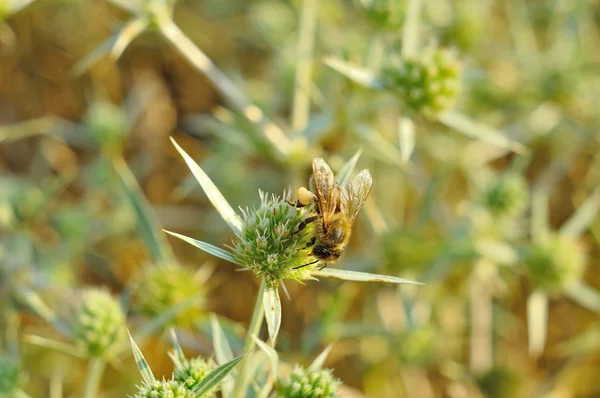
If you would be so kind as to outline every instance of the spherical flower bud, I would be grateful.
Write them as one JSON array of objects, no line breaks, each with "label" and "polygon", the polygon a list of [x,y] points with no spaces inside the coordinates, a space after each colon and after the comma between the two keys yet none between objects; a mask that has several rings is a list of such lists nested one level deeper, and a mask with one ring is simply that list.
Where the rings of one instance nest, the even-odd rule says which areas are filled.
[{"label": "spherical flower bud", "polygon": [[140,386],[138,391],[134,396],[134,398],[197,398],[195,393],[191,390],[187,388],[181,383],[173,380],[166,381],[155,381],[151,383]]},{"label": "spherical flower bud", "polygon": [[[135,284],[135,303],[142,312],[149,317],[156,317],[176,305],[199,295],[203,291],[203,287],[197,280],[194,270],[174,264],[149,266],[138,276]],[[204,315],[202,305],[194,304],[179,313],[172,322],[176,325],[187,327]]]},{"label": "spherical flower bud", "polygon": [[527,184],[523,177],[517,174],[510,173],[503,176],[498,177],[483,186],[479,193],[478,202],[494,216],[507,216],[507,217],[519,215],[525,208],[529,199],[529,194]]},{"label": "spherical flower bud", "polygon": [[421,326],[404,330],[400,336],[398,346],[399,351],[398,353],[401,360],[405,365],[422,366],[427,366],[434,357],[436,348],[437,334],[436,330],[432,327],[426,326]]},{"label": "spherical flower bud", "polygon": [[520,391],[519,379],[515,373],[508,368],[502,367],[495,367],[482,374],[477,377],[477,384],[486,397],[493,398],[509,398],[519,396],[521,396]]},{"label": "spherical flower bud", "polygon": [[341,381],[333,376],[331,370],[327,369],[316,370],[314,371],[303,368],[299,366],[295,366],[294,370],[288,379],[278,383],[277,390],[279,398],[330,398],[337,397],[337,390],[341,384]]},{"label": "spherical flower bud", "polygon": [[401,2],[393,0],[357,0],[356,2],[359,8],[363,13],[369,23],[376,29],[395,29],[401,26],[404,11]]},{"label": "spherical flower bud", "polygon": [[[298,280],[309,279],[312,266],[306,266],[315,260],[312,256],[308,243],[314,235],[314,225],[306,225],[304,229],[300,230],[300,226],[310,210],[300,209],[289,203],[284,199],[274,196],[269,196],[261,192],[261,206],[257,209],[243,211],[244,228],[231,250],[239,263],[250,269],[258,276],[264,276],[271,285],[275,286],[283,279],[291,279]],[[289,196],[284,194],[284,198],[289,199]]]},{"label": "spherical flower bud", "polygon": [[10,357],[4,355],[0,355],[0,396],[11,396],[10,394],[14,392],[17,388],[19,379],[20,371],[19,363],[14,359]]},{"label": "spherical flower bud", "polygon": [[384,87],[397,95],[409,110],[431,118],[453,106],[461,88],[461,67],[453,52],[443,49],[428,49],[417,57],[411,58],[397,58],[391,63],[383,68],[380,76]]},{"label": "spherical flower bud", "polygon": [[[201,357],[197,357],[190,360],[185,359],[181,361],[177,360],[175,364],[174,377],[175,380],[192,391],[211,371],[215,369],[215,365],[213,361],[205,359]],[[218,391],[218,386],[216,388],[203,395],[202,398],[211,398],[215,396]]]},{"label": "spherical flower bud", "polygon": [[108,291],[101,289],[91,288],[83,291],[79,307],[75,317],[74,332],[73,334],[76,341],[86,352],[90,356],[104,356],[114,348],[122,342],[125,336],[125,315],[118,301],[113,298]]},{"label": "spherical flower bud", "polygon": [[550,293],[559,292],[579,281],[582,276],[586,261],[584,253],[575,241],[568,237],[553,233],[542,237],[534,241],[525,251],[524,261],[532,280],[536,287]]},{"label": "spherical flower bud", "polygon": [[87,126],[91,135],[102,148],[111,152],[120,151],[123,140],[129,129],[129,126],[124,114],[119,107],[107,101],[98,101],[90,105],[84,118],[84,122]]}]

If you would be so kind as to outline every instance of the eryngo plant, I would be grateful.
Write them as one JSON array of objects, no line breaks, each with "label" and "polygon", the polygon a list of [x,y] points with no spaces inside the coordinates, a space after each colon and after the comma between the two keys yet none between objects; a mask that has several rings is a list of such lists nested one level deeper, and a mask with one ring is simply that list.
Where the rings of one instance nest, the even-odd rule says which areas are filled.
[{"label": "eryngo plant", "polygon": [[[246,210],[241,217],[235,212],[208,176],[176,142],[171,140],[180,153],[212,203],[236,234],[239,240],[230,252],[201,241],[171,232],[167,232],[213,255],[254,271],[256,275],[262,277],[260,289],[244,346],[244,351],[249,352],[255,345],[254,339],[260,330],[263,314],[266,319],[271,342],[275,344],[281,323],[281,306],[278,289],[279,284],[286,278],[298,280],[319,276],[356,281],[368,281],[401,284],[406,283],[417,283],[396,277],[336,269],[331,268],[323,270],[311,267],[309,262],[310,256],[306,243],[310,240],[311,234],[310,229],[300,231],[304,213],[287,202],[288,197],[268,197],[263,193],[261,206],[254,210]],[[242,397],[248,382],[248,369],[242,365],[235,383],[233,398]],[[344,190],[344,182],[350,176],[359,157],[355,155],[342,169],[341,188],[346,194],[352,190]],[[331,172],[327,177],[333,180],[334,176]]]},{"label": "eryngo plant", "polygon": [[81,297],[81,302],[75,318],[75,324],[73,328],[74,337],[78,345],[86,351],[87,355],[94,357],[103,357],[109,353],[122,342],[125,336],[125,315],[118,301],[113,298],[107,290],[91,288],[83,291]]},{"label": "eryngo plant", "polygon": [[175,371],[170,380],[157,381],[141,351],[130,335],[130,341],[136,364],[143,378],[143,383],[138,387],[138,391],[133,398],[209,398],[214,396],[222,380],[241,362],[244,357],[240,356],[216,368],[206,361],[199,359],[188,361],[185,357],[176,337],[173,332],[175,350],[170,355],[175,364]]},{"label": "eryngo plant", "polygon": [[265,277],[269,285],[277,286],[282,279],[304,280],[313,278],[309,275],[313,269],[314,258],[308,247],[309,242],[314,233],[311,225],[300,231],[299,227],[305,218],[308,211],[304,209],[300,209],[290,204],[291,195],[285,192],[281,197],[259,192],[261,200],[260,207],[246,210],[242,212],[243,228],[232,248],[233,254],[238,262],[253,271],[255,275]]}]

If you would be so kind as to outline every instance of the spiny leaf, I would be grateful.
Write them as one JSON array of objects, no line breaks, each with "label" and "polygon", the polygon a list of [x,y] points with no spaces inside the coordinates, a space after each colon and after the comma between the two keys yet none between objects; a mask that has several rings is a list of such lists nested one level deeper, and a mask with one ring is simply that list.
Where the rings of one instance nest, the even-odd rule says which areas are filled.
[{"label": "spiny leaf", "polygon": [[117,172],[121,186],[126,195],[129,202],[135,213],[139,230],[141,235],[151,252],[154,259],[165,263],[174,261],[174,256],[167,241],[160,232],[160,225],[152,209],[152,207],[144,195],[136,179],[123,158],[115,158],[113,162],[114,167]]},{"label": "spiny leaf", "polygon": [[362,147],[343,165],[338,174],[337,179],[339,185],[342,186],[346,184],[350,179],[352,175],[354,169],[362,153]]},{"label": "spiny leaf", "polygon": [[79,77],[102,59],[105,55],[110,55],[113,60],[117,60],[128,45],[148,27],[148,21],[144,18],[136,18],[126,24],[118,31],[78,61],[73,68],[71,72],[73,77]]},{"label": "spiny leaf", "polygon": [[193,392],[198,396],[202,396],[211,390],[219,384],[238,364],[238,363],[244,359],[244,355],[242,355],[220,366],[211,372],[194,388]]},{"label": "spiny leaf", "polygon": [[195,246],[208,253],[225,260],[231,262],[235,264],[241,265],[233,255],[227,251],[202,241],[196,240],[187,236],[165,230],[162,230],[165,232]]},{"label": "spiny leaf", "polygon": [[443,124],[453,129],[458,132],[470,137],[483,140],[491,144],[523,154],[528,152],[527,148],[520,143],[509,140],[502,132],[487,126],[477,123],[461,113],[453,111],[445,111],[438,116],[438,121]]},{"label": "spiny leaf", "polygon": [[240,217],[233,209],[212,181],[193,159],[179,146],[175,140],[171,137],[171,141],[183,158],[194,176],[205,192],[210,201],[223,218],[233,230],[237,234],[241,234],[243,229],[243,223]]},{"label": "spiny leaf", "polygon": [[338,279],[350,281],[373,282],[397,284],[410,284],[423,285],[423,283],[412,281],[398,277],[376,274],[354,271],[343,270],[339,269],[328,268],[321,270],[316,270],[310,273],[312,276]]},{"label": "spiny leaf", "polygon": [[85,358],[85,353],[80,350],[76,347],[72,345],[63,342],[34,335],[23,335],[23,340],[28,343],[41,347],[53,349],[66,354],[71,355],[78,358]]},{"label": "spiny leaf", "polygon": [[234,358],[232,350],[228,342],[224,332],[219,322],[217,317],[213,314],[211,314],[210,317],[212,331],[213,343],[214,348],[216,360],[219,365],[225,364],[226,362],[230,361]]},{"label": "spiny leaf", "polygon": [[322,61],[327,65],[348,78],[364,86],[373,89],[381,89],[382,85],[380,80],[376,74],[369,70],[346,62],[342,60],[330,57],[327,57]]},{"label": "spiny leaf", "polygon": [[278,371],[277,372],[279,358],[277,352],[267,344],[259,339],[255,336],[253,335],[252,337],[255,342],[259,347],[267,356],[270,359],[272,368],[275,375],[277,375]]},{"label": "spiny leaf", "polygon": [[265,290],[263,298],[263,305],[265,313],[265,318],[267,322],[268,329],[269,335],[272,341],[275,342],[280,328],[281,322],[281,304],[279,295],[277,287],[270,286]]},{"label": "spiny leaf", "polygon": [[143,379],[146,384],[150,384],[156,380],[150,368],[141,351],[133,339],[131,335],[128,331],[130,341],[133,353],[136,363],[136,365],[141,374]]},{"label": "spiny leaf", "polygon": [[317,371],[321,369],[326,359],[332,348],[332,345],[328,345],[315,359],[311,364],[308,369],[312,371]]}]

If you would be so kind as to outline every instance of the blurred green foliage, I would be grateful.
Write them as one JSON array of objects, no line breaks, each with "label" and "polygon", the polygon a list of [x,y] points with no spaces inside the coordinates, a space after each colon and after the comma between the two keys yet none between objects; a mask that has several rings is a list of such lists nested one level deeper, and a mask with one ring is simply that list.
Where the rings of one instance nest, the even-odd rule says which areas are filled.
[{"label": "blurred green foliage", "polygon": [[[127,325],[159,380],[172,374],[166,329],[175,326],[190,357],[215,355],[219,366],[240,353],[259,283],[252,274],[219,259],[211,276],[207,255],[163,234],[162,227],[220,245],[232,244],[234,238],[167,139],[172,135],[212,179],[235,209],[260,206],[256,191],[276,192],[308,185],[312,156],[323,156],[336,173],[362,147],[357,168],[369,168],[374,180],[371,196],[353,227],[351,244],[335,268],[404,276],[427,285],[395,287],[322,280],[318,283],[287,281],[278,351],[281,361],[304,364],[330,343],[334,346],[326,361],[336,378],[323,369],[316,378],[297,367],[290,382],[279,386],[290,396],[311,396],[320,382],[344,384],[342,396],[403,397],[590,397],[600,395],[597,374],[599,339],[583,338],[599,331],[600,200],[599,5],[594,1],[362,0],[208,0],[204,1],[116,0],[0,0],[0,394],[37,397],[90,396],[107,397],[135,394],[140,380],[133,357],[118,344]],[[135,396],[185,395],[179,383],[164,381],[143,387]],[[78,297],[81,287],[102,287],[101,297]],[[218,313],[223,330],[210,328],[209,313]],[[106,357],[106,369],[74,348],[82,346],[92,358]],[[561,348],[577,341],[577,354]],[[297,383],[311,393],[297,395]],[[193,376],[191,360],[185,382]]]}]

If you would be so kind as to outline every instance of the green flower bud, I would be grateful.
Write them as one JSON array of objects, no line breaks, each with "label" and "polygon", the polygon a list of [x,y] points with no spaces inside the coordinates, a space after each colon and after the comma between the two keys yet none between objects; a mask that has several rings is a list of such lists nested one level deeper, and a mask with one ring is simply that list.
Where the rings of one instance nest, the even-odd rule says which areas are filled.
[{"label": "green flower bud", "polygon": [[531,278],[536,287],[550,293],[554,293],[562,291],[569,286],[575,283],[581,279],[584,269],[586,260],[584,253],[575,241],[567,237],[554,233],[555,234],[546,235],[532,243],[525,250],[524,262],[529,271]]},{"label": "green flower bud", "polygon": [[397,58],[390,64],[384,67],[381,72],[381,79],[384,87],[397,95],[409,110],[431,118],[453,106],[461,88],[461,66],[452,51],[441,49],[428,49],[419,56],[414,58]]},{"label": "green flower bud", "polygon": [[[182,361],[179,360],[175,361],[174,379],[192,391],[211,371],[215,369],[215,365],[213,361],[205,359],[201,357],[197,357],[190,360],[185,359]],[[218,391],[218,386],[216,388],[203,395],[202,398],[211,398],[215,396]]]},{"label": "green flower bud", "polygon": [[529,198],[529,194],[527,184],[523,177],[517,174],[509,173],[494,179],[482,187],[479,193],[478,202],[494,216],[505,216],[507,217],[519,215],[526,208]]},{"label": "green flower bud", "polygon": [[10,357],[4,355],[0,355],[0,396],[8,396],[16,390],[18,386],[19,377],[20,373],[20,367],[18,361]]},{"label": "green flower bud", "polygon": [[517,375],[509,369],[504,367],[495,367],[477,377],[477,384],[486,397],[493,398],[509,398],[519,396],[521,397],[519,381]]},{"label": "green flower bud", "polygon": [[[204,291],[203,287],[197,280],[194,270],[174,264],[149,266],[139,275],[135,284],[135,301],[138,308],[146,315],[150,317],[156,317],[178,304],[199,296]],[[171,323],[175,325],[188,327],[205,314],[202,305],[194,304],[179,313]]]},{"label": "green flower bud", "polygon": [[374,28],[391,29],[396,29],[400,27],[402,23],[402,18],[404,11],[401,2],[394,0],[356,0],[357,5],[362,11],[368,21]]},{"label": "green flower bud", "polygon": [[436,330],[432,327],[424,326],[412,328],[403,331],[400,336],[398,346],[398,354],[400,359],[404,364],[414,366],[426,366],[433,360],[436,349],[436,344],[438,336]]},{"label": "green flower bud", "polygon": [[331,370],[327,369],[312,371],[296,365],[289,379],[279,382],[277,386],[277,390],[279,398],[330,398],[337,397],[337,388],[341,385],[341,381],[333,376]]},{"label": "green flower bud", "polygon": [[124,114],[119,107],[107,101],[97,101],[89,107],[83,121],[87,126],[91,135],[102,148],[109,152],[120,152],[123,140],[129,130],[129,125]]},{"label": "green flower bud", "polygon": [[102,289],[90,288],[83,291],[79,308],[75,317],[74,332],[74,337],[78,345],[84,348],[89,356],[104,356],[124,340],[126,327],[125,315],[118,301],[113,298],[108,291]]},{"label": "green flower bud", "polygon": [[[302,280],[311,278],[310,272],[314,267],[305,265],[314,261],[310,250],[307,245],[314,233],[314,226],[308,225],[299,233],[299,227],[301,223],[307,216],[307,210],[297,208],[291,205],[281,198],[260,192],[261,204],[258,209],[243,211],[244,228],[233,247],[233,253],[237,260],[246,267],[250,269],[258,276],[264,276],[270,285],[277,286],[280,280],[285,279]],[[283,197],[289,199],[285,192]]]},{"label": "green flower bud", "polygon": [[173,380],[163,381],[155,381],[149,384],[146,384],[138,387],[138,391],[134,396],[134,398],[197,398],[195,393],[191,390],[185,387],[182,383]]}]

